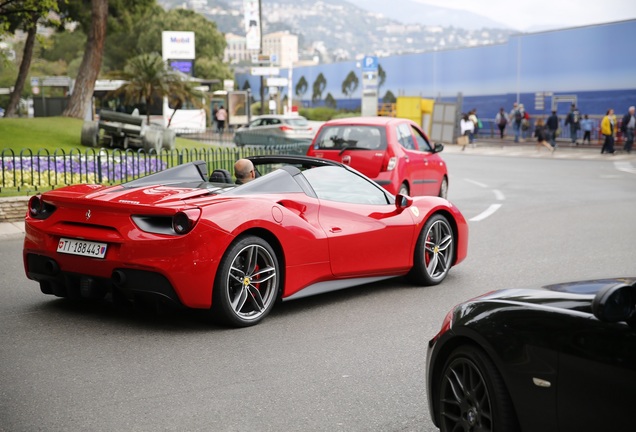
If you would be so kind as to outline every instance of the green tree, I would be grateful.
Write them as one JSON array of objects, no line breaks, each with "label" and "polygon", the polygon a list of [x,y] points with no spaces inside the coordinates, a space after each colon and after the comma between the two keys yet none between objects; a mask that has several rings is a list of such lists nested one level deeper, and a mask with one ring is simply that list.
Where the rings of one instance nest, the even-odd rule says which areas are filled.
[{"label": "green tree", "polygon": [[14,33],[18,30],[22,30],[26,32],[27,36],[25,43],[20,66],[14,86],[14,90],[11,93],[5,114],[6,117],[12,117],[16,115],[18,104],[28,76],[31,65],[36,38],[38,24],[51,25],[52,21],[48,19],[50,12],[58,12],[57,0],[0,0],[0,36],[4,33]]},{"label": "green tree", "polygon": [[[95,82],[100,72],[103,58],[107,32],[116,33],[130,30],[138,24],[133,18],[140,15],[156,0],[137,0],[133,2],[126,0],[64,0],[59,3],[61,15],[66,18],[79,22],[80,27],[87,37],[84,52],[70,100],[64,115],[70,117],[83,118],[92,99]],[[125,48],[131,45],[125,43]]]},{"label": "green tree", "polygon": [[322,99],[322,94],[325,88],[326,88],[327,82],[323,74],[319,73],[316,79],[313,84],[312,101],[313,102],[315,102],[321,99]]},{"label": "green tree", "polygon": [[326,106],[334,109],[337,107],[337,103],[335,99],[330,92],[329,92],[325,98],[325,102]]},{"label": "green tree", "polygon": [[308,83],[304,76],[301,76],[295,87],[295,93],[301,100],[308,88]]},{"label": "green tree", "polygon": [[[124,70],[110,73],[108,77],[125,81],[127,82],[114,93],[123,95],[127,104],[144,103],[149,105],[153,99],[168,97],[175,108],[168,123],[168,127],[174,114],[184,103],[189,102],[198,107],[203,107],[202,99],[203,95],[193,87],[197,84],[190,81],[181,73],[170,68],[157,53],[137,55],[128,61]],[[150,113],[147,109],[147,122],[150,123]]]},{"label": "green tree", "polygon": [[354,71],[350,71],[342,83],[342,92],[345,96],[350,97],[355,91],[358,87],[359,83],[359,79],[357,75]]},{"label": "green tree", "polygon": [[381,88],[384,84],[386,80],[386,73],[381,64],[378,64],[378,93],[379,95],[380,91]]},{"label": "green tree", "polygon": [[390,90],[386,92],[387,93],[383,96],[382,101],[385,103],[395,103],[396,101],[396,97]]},{"label": "green tree", "polygon": [[108,12],[108,0],[92,0],[90,9],[91,13],[90,23],[91,23],[87,36],[87,40],[82,61],[68,105],[63,115],[70,117],[83,118],[92,99],[94,86],[100,71],[102,60],[106,35]]}]

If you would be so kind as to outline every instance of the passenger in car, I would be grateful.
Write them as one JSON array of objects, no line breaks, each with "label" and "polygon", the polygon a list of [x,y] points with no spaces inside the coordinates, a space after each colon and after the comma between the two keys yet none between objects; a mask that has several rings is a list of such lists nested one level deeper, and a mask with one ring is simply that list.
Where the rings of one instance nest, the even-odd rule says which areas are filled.
[{"label": "passenger in car", "polygon": [[255,178],[255,172],[253,163],[248,159],[238,159],[234,165],[234,168],[236,180],[236,184],[240,185],[247,183]]}]

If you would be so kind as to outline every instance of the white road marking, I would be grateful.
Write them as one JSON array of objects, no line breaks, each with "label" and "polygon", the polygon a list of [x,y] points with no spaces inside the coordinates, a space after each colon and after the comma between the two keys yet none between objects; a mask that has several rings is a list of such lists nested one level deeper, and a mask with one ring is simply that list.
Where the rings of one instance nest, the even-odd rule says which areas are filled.
[{"label": "white road marking", "polygon": [[622,161],[615,161],[614,164],[616,170],[633,174],[636,174],[636,168],[632,166],[630,162]]},{"label": "white road marking", "polygon": [[480,221],[485,219],[495,213],[502,205],[503,204],[491,204],[485,211],[474,217],[468,220],[473,221]]},{"label": "white road marking", "polygon": [[466,181],[473,184],[483,188],[487,188],[488,186],[485,184],[469,179],[465,179],[465,181]]},{"label": "white road marking", "polygon": [[[483,220],[487,218],[496,212],[504,204],[491,204],[486,210],[474,217],[468,220],[471,221],[479,221]],[[500,190],[496,189],[492,189],[496,200],[501,201],[505,201],[505,196]],[[488,185],[474,180],[468,179],[463,179],[466,181],[482,188],[488,188]]]}]

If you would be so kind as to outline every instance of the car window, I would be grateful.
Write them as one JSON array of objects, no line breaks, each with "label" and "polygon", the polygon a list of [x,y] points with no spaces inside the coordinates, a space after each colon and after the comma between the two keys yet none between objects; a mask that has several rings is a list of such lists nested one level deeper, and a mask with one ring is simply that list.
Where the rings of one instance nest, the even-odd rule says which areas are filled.
[{"label": "car window", "polygon": [[262,125],[263,119],[256,119],[250,123],[249,127],[257,127]]},{"label": "car window", "polygon": [[326,126],[322,128],[314,144],[314,149],[331,150],[338,150],[344,148],[359,148],[373,150],[382,150],[386,149],[386,136],[384,127],[360,125],[335,125],[333,126]]},{"label": "car window", "polygon": [[308,122],[306,118],[302,117],[295,117],[293,118],[287,118],[283,121],[286,123],[293,126],[303,126],[303,127],[308,125]]},{"label": "car window", "polygon": [[418,146],[419,150],[429,152],[433,151],[432,150],[432,148],[430,144],[425,135],[424,135],[416,128],[412,126],[411,127],[413,136],[414,136]]},{"label": "car window", "polygon": [[397,127],[396,131],[397,137],[399,143],[403,148],[411,150],[415,150],[415,143],[409,125],[405,123],[400,123]]},{"label": "car window", "polygon": [[389,203],[386,192],[374,183],[355,173],[344,168],[336,166],[326,166],[324,167],[316,167],[303,171],[303,174],[315,192],[318,198],[330,201],[361,204],[383,205]]},{"label": "car window", "polygon": [[277,125],[281,123],[280,119],[276,118],[272,118],[271,120],[270,118],[269,124],[273,125]]}]

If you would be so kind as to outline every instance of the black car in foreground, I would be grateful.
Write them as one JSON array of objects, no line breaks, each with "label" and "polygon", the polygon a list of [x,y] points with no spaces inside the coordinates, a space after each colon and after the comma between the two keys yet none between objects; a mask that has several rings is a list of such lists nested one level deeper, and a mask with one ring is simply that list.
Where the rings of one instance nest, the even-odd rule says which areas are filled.
[{"label": "black car in foreground", "polygon": [[440,332],[429,342],[427,360],[427,384],[429,408],[434,424],[444,431],[596,431],[636,431],[636,278],[618,278],[551,285],[536,289],[512,289],[492,292],[455,306],[445,317]]}]

